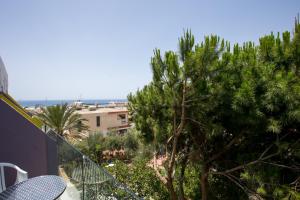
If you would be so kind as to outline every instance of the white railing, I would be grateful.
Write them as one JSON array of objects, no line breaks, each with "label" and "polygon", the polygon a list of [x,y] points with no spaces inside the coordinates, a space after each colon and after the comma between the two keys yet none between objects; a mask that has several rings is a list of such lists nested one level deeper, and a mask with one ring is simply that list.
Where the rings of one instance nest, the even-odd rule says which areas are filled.
[{"label": "white railing", "polygon": [[121,122],[122,125],[127,124],[127,120],[126,119],[122,119]]},{"label": "white railing", "polygon": [[0,56],[0,92],[7,93],[8,93],[8,75],[5,68],[4,64]]}]

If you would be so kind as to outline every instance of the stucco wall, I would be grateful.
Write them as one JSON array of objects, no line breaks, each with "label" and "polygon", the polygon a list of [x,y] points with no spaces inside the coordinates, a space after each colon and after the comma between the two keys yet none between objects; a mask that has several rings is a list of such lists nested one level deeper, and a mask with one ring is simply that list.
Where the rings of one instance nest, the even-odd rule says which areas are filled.
[{"label": "stucco wall", "polygon": [[[109,128],[117,127],[126,125],[128,124],[128,113],[84,113],[86,114],[81,114],[83,118],[88,120],[88,121],[84,123],[89,126],[90,131],[95,132],[100,132],[104,134],[106,134],[107,133]],[[127,123],[125,124],[122,123],[121,120],[118,120],[118,114],[125,114],[126,116],[126,121]],[[100,116],[100,127],[97,127],[96,121],[96,117],[99,116]]]},{"label": "stucco wall", "polygon": [[0,56],[0,92],[8,93],[8,75],[5,68],[4,64]]}]

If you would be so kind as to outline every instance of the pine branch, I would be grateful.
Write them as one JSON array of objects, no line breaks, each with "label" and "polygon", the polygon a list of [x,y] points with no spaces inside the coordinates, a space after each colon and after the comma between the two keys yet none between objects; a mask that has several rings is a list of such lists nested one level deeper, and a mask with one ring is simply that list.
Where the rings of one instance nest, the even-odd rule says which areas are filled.
[{"label": "pine branch", "polygon": [[298,170],[296,171],[300,170],[300,167],[291,167],[286,165],[274,163],[273,162],[259,161],[262,163],[271,165],[283,168],[285,168],[293,170]]},{"label": "pine branch", "polygon": [[223,150],[216,154],[211,157],[206,163],[209,163],[217,159],[229,150],[231,146],[235,144],[240,138],[240,135],[237,136],[230,141],[223,149]]}]

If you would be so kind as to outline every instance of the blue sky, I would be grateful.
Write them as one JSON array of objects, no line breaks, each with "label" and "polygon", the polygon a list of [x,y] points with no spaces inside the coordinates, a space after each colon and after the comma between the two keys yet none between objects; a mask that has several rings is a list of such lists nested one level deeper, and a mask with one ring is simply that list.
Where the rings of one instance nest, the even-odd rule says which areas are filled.
[{"label": "blue sky", "polygon": [[9,76],[9,92],[16,100],[73,99],[79,99],[126,98],[127,94],[141,88],[151,80],[151,71],[149,63],[155,47],[164,50],[177,50],[177,42],[184,29],[191,29],[198,43],[205,35],[216,34],[232,42],[253,41],[257,42],[259,37],[272,31],[276,32],[288,30],[292,30],[294,18],[300,10],[300,0],[227,0],[209,0],[205,1],[181,0],[148,0],[109,0],[105,1],[97,0],[18,0],[0,0],[0,54],[6,66]]}]

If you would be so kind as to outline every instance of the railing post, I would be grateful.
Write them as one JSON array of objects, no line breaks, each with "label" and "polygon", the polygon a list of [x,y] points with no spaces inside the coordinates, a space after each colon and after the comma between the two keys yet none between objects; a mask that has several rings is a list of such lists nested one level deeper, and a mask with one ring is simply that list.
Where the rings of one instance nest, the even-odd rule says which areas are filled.
[{"label": "railing post", "polygon": [[83,193],[82,191],[83,196],[83,200],[85,199],[85,184],[84,169],[84,161],[85,157],[83,154],[82,159],[82,181],[83,187],[82,185],[83,189]]}]

